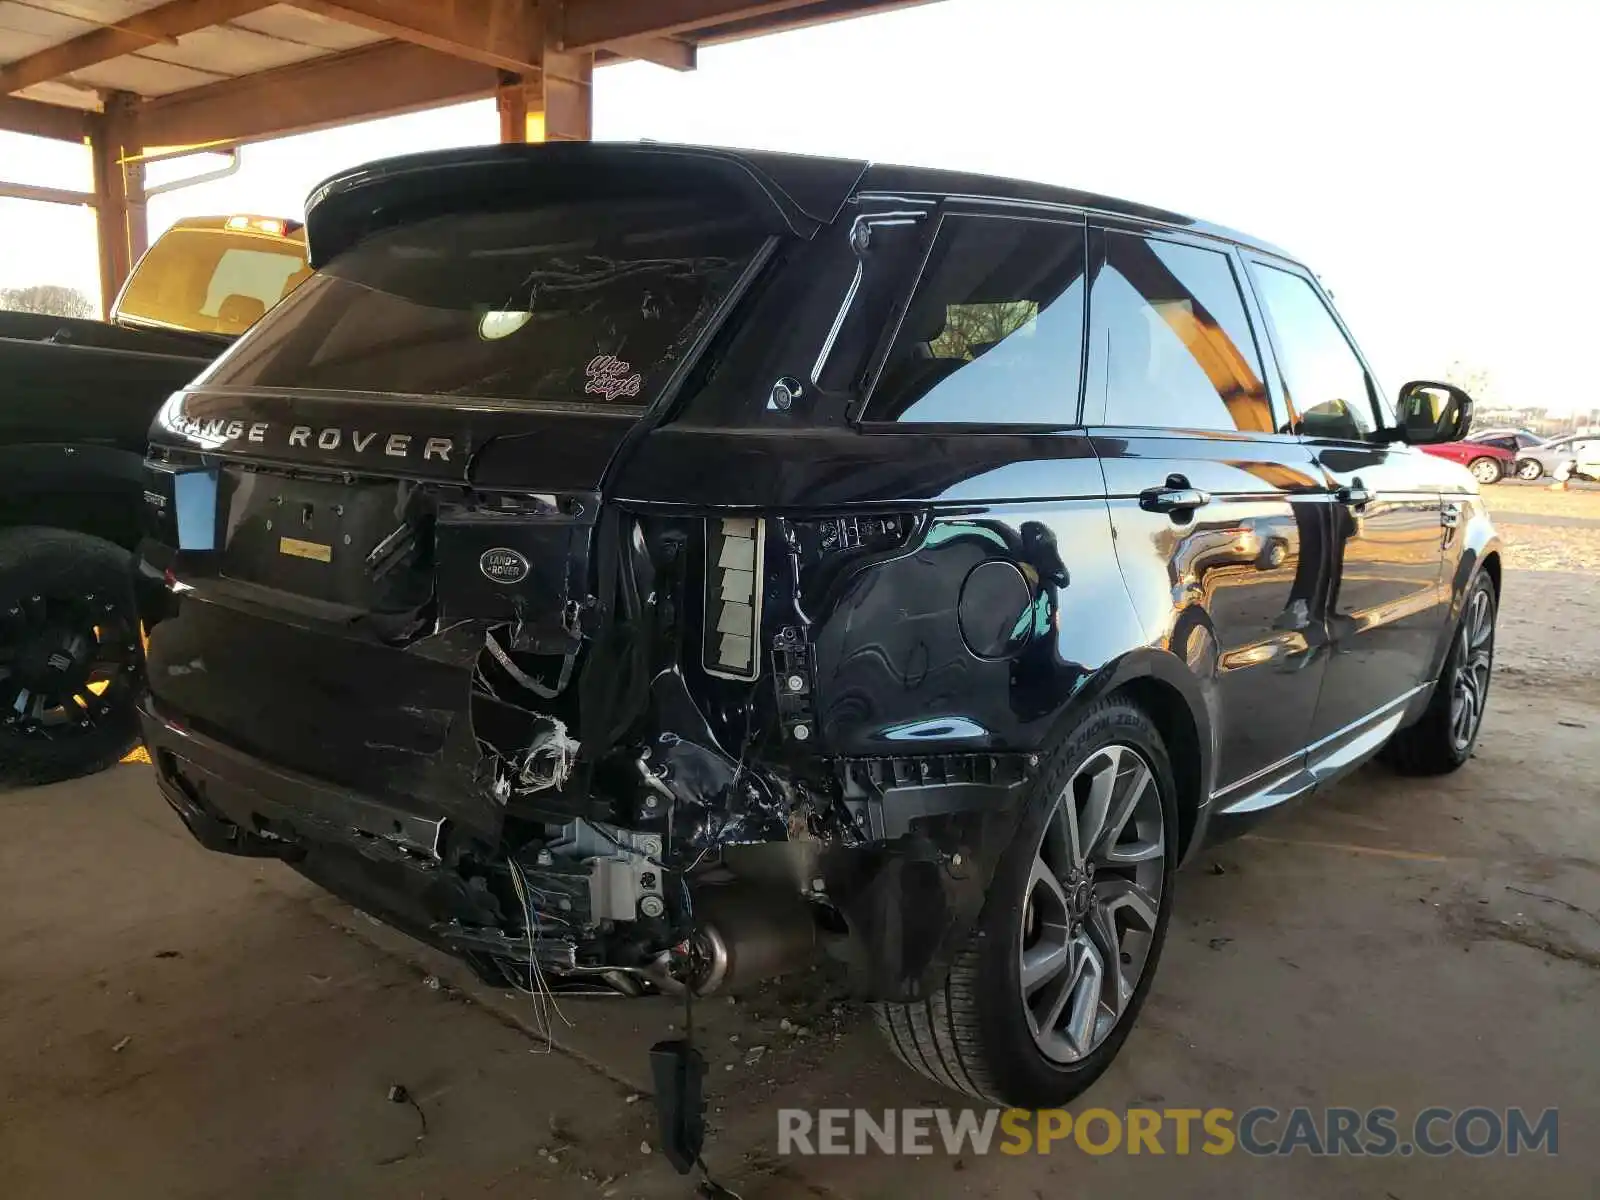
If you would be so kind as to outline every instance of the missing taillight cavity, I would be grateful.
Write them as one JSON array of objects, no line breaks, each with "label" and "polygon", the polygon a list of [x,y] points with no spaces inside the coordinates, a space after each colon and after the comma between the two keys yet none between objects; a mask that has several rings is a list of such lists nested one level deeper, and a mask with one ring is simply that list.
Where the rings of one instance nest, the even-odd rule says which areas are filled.
[{"label": "missing taillight cavity", "polygon": [[703,668],[713,676],[748,681],[760,674],[761,587],[764,563],[765,522],[754,518],[727,518],[706,523],[705,627],[702,656]]}]

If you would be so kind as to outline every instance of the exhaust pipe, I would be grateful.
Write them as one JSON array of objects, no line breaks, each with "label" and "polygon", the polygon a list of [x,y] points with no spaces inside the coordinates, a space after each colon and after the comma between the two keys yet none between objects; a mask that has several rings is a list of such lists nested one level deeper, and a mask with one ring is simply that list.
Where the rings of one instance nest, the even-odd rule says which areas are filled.
[{"label": "exhaust pipe", "polygon": [[818,945],[817,926],[809,905],[796,894],[774,889],[755,888],[735,883],[704,888],[695,895],[696,928],[692,941],[696,966],[688,984],[701,996],[739,992],[776,977],[803,968],[813,960]]}]

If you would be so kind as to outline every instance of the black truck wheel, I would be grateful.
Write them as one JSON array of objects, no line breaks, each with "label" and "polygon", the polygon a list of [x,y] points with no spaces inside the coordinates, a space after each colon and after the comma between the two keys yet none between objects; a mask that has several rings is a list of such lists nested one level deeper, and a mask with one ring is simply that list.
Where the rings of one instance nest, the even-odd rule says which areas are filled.
[{"label": "black truck wheel", "polygon": [[130,554],[112,543],[80,533],[36,527],[0,530],[0,785],[38,784],[89,774],[118,762],[139,739],[135,703],[141,659],[138,619],[133,594]]},{"label": "black truck wheel", "polygon": [[939,991],[922,1003],[877,1005],[877,1023],[893,1050],[908,1065],[931,1080],[984,1101],[1034,1109],[1061,1106],[1085,1090],[1109,1065],[1125,1040],[1148,991],[1168,926],[1178,839],[1174,776],[1158,731],[1143,710],[1115,698],[1094,707],[1058,747],[1038,780],[1014,841],[1001,858],[977,928]]}]

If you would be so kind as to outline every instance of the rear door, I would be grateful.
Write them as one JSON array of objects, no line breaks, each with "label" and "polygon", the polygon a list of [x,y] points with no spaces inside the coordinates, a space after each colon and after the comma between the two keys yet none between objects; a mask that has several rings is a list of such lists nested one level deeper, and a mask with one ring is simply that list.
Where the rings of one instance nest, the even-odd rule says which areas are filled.
[{"label": "rear door", "polygon": [[1275,408],[1230,246],[1209,240],[1110,224],[1092,232],[1096,270],[1091,294],[1086,419],[1104,468],[1121,566],[1149,637],[1185,659],[1214,697],[1218,788],[1263,787],[1300,766],[1318,696],[1321,596],[1326,584],[1327,492],[1307,447],[1288,430],[1287,414]]},{"label": "rear door", "polygon": [[1394,422],[1384,414],[1377,386],[1320,288],[1302,269],[1279,260],[1250,255],[1249,274],[1271,330],[1283,386],[1299,429],[1333,496],[1335,574],[1327,619],[1331,650],[1312,729],[1314,741],[1359,735],[1369,720],[1391,713],[1427,680],[1448,613],[1449,599],[1443,567],[1447,528],[1441,492],[1464,490],[1462,470],[1405,444],[1381,441],[1377,430]]}]

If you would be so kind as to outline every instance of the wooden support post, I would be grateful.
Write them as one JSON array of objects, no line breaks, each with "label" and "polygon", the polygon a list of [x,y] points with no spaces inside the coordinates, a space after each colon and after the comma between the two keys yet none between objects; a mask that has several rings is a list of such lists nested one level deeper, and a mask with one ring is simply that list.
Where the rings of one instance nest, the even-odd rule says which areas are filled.
[{"label": "wooden support post", "polygon": [[592,88],[593,54],[566,54],[547,48],[543,53],[543,66],[538,76],[532,79],[512,72],[501,72],[496,92],[500,142],[505,143],[534,143],[546,141],[586,141],[592,138]]},{"label": "wooden support post", "polygon": [[505,144],[528,142],[529,89],[522,76],[512,72],[500,71],[496,91],[496,102],[499,118],[499,141]]},{"label": "wooden support post", "polygon": [[568,53],[555,50],[547,45],[544,51],[541,76],[542,108],[544,119],[544,141],[586,141],[592,139],[592,78],[594,61],[592,52]]},{"label": "wooden support post", "polygon": [[142,164],[127,161],[138,156],[142,149],[138,129],[138,99],[128,93],[112,92],[105,94],[102,113],[90,120],[90,141],[97,220],[102,314],[108,317],[117,294],[147,245],[148,233]]}]

